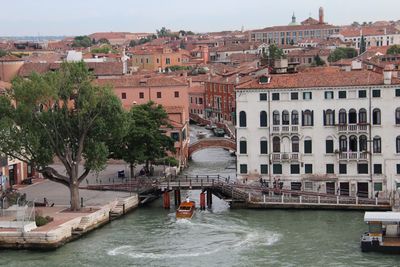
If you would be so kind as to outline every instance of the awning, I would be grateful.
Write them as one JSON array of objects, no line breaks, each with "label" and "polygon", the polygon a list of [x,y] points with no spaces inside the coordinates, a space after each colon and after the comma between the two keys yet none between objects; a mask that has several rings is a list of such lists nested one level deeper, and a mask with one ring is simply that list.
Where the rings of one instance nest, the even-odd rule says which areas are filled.
[{"label": "awning", "polygon": [[365,222],[377,221],[378,222],[400,222],[400,212],[365,212],[364,219]]}]

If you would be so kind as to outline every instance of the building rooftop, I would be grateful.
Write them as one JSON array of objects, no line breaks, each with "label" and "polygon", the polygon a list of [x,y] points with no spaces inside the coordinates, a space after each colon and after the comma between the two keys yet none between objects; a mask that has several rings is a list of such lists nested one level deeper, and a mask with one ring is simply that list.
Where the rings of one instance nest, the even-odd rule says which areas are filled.
[{"label": "building rooftop", "polygon": [[253,33],[256,32],[271,32],[290,31],[306,30],[315,29],[327,29],[338,28],[340,27],[328,24],[316,24],[312,25],[301,25],[281,26],[277,26],[269,27],[262,29],[252,31]]},{"label": "building rooftop", "polygon": [[[299,73],[291,74],[284,74],[270,75],[270,83],[260,83],[258,79],[255,78],[237,87],[237,89],[274,89],[297,88],[306,88],[329,87],[359,86],[372,85],[384,85],[383,74],[366,70],[348,71],[343,71],[336,67],[321,67],[317,68],[311,68]],[[393,77],[391,84],[400,84],[400,80]]]},{"label": "building rooftop", "polygon": [[150,77],[139,75],[133,76],[126,76],[118,78],[104,79],[99,79],[95,81],[96,84],[101,85],[111,85],[115,87],[151,87],[174,86],[187,86],[187,83],[184,78],[181,78],[161,75]]}]

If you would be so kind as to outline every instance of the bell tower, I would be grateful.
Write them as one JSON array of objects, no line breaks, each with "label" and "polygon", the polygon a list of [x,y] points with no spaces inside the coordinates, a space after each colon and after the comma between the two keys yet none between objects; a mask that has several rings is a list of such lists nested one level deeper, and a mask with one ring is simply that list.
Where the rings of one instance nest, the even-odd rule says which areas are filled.
[{"label": "bell tower", "polygon": [[319,10],[319,24],[324,24],[324,11],[323,7],[320,7]]}]

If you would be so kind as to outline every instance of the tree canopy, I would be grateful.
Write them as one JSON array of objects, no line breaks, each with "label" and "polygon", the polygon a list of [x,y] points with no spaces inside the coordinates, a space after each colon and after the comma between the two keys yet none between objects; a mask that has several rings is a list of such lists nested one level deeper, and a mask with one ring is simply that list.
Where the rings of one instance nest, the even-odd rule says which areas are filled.
[{"label": "tree canopy", "polygon": [[284,57],[284,53],[283,50],[276,45],[274,44],[269,45],[269,46],[267,51],[263,51],[261,57],[261,61],[262,65],[274,66],[273,65],[275,60],[276,60],[280,59]]},{"label": "tree canopy", "polygon": [[109,40],[105,38],[102,38],[98,40],[97,43],[104,44],[110,44]]},{"label": "tree canopy", "polygon": [[317,54],[314,58],[314,62],[315,66],[323,66],[327,63],[318,55]]},{"label": "tree canopy", "polygon": [[0,57],[2,57],[8,54],[7,51],[0,49]]},{"label": "tree canopy", "polygon": [[331,52],[328,58],[328,61],[331,62],[335,62],[341,59],[345,59],[352,58],[356,57],[358,54],[356,49],[352,48],[346,48],[338,47],[340,48],[336,48],[333,52]]},{"label": "tree canopy", "polygon": [[150,42],[155,39],[157,39],[157,36],[153,34],[154,35],[149,35],[145,38],[141,38],[141,39],[137,41],[138,40],[131,40],[129,44],[130,47],[132,47]]},{"label": "tree canopy", "polygon": [[[83,62],[78,63],[64,63],[59,71],[46,73],[42,75],[33,74],[27,79],[18,78],[13,81],[11,90],[0,98],[0,152],[31,164],[47,179],[63,184],[70,189],[71,201],[71,210],[79,210],[79,184],[86,178],[90,171],[104,169],[109,153],[109,147],[112,142],[122,139],[124,127],[123,112],[120,102],[109,87],[101,87],[93,85],[89,70]],[[66,176],[50,166],[55,156],[60,160],[66,171]],[[81,163],[85,167],[80,170]]]},{"label": "tree canopy", "polygon": [[168,151],[174,152],[174,142],[172,138],[166,135],[162,128],[163,127],[169,127],[168,119],[168,115],[161,105],[158,105],[151,101],[145,104],[133,106],[129,113],[125,116],[128,123],[128,130],[121,143],[116,143],[114,149],[114,157],[122,159],[131,164],[131,174],[133,173],[132,168],[138,163],[145,163],[147,168],[150,163],[155,163],[156,161],[165,157]]},{"label": "tree canopy", "polygon": [[114,49],[109,45],[101,45],[103,46],[92,48],[91,51],[93,53],[105,53],[103,54],[114,53],[114,54],[118,53],[118,51]]},{"label": "tree canopy", "polygon": [[393,45],[389,47],[387,51],[387,54],[400,54],[400,45]]},{"label": "tree canopy", "polygon": [[87,36],[76,36],[74,39],[72,46],[75,47],[82,47],[86,48],[91,46],[92,44],[92,40]]}]

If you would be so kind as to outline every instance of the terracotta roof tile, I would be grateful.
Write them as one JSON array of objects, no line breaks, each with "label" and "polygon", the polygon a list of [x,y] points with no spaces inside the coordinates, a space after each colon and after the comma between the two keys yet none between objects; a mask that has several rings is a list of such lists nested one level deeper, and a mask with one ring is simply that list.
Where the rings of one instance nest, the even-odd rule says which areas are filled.
[{"label": "terracotta roof tile", "polygon": [[292,31],[301,30],[320,29],[325,29],[340,28],[338,27],[333,25],[325,24],[317,24],[315,25],[301,25],[277,26],[269,27],[262,29],[251,31],[252,32],[272,32],[277,31],[275,32],[284,31]]},{"label": "terracotta roof tile", "polygon": [[24,60],[13,55],[5,55],[7,56],[0,57],[0,62],[9,62],[24,61]]},{"label": "terracotta roof tile", "polygon": [[149,77],[147,78],[143,76],[135,75],[137,76],[126,76],[118,78],[104,79],[99,79],[95,81],[96,84],[103,85],[111,85],[115,87],[150,87],[173,86],[187,86],[187,82],[181,78],[165,76],[161,76]]},{"label": "terracotta roof tile", "polygon": [[[255,79],[237,87],[241,89],[273,89],[296,88],[330,87],[354,86],[375,85],[383,85],[383,74],[365,70],[351,71],[348,72],[339,70],[339,68],[329,67],[323,68],[310,68],[308,71],[295,74],[289,74],[271,75],[270,83],[266,83],[260,84],[257,79]],[[396,78],[392,78],[392,84],[400,84],[400,80]]]},{"label": "terracotta roof tile", "polygon": [[[108,76],[123,75],[123,62],[90,62],[86,63],[89,69],[92,70],[94,75],[99,76]],[[23,77],[27,77],[34,72],[41,74],[52,70],[56,70],[60,68],[61,63],[31,63],[27,62],[20,68],[19,75]]]}]

